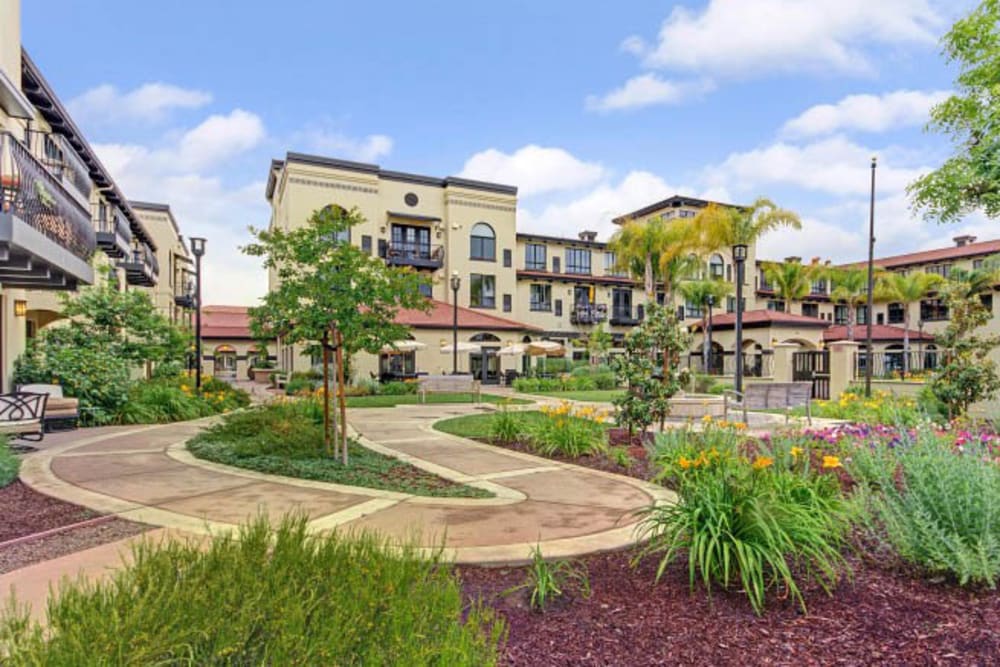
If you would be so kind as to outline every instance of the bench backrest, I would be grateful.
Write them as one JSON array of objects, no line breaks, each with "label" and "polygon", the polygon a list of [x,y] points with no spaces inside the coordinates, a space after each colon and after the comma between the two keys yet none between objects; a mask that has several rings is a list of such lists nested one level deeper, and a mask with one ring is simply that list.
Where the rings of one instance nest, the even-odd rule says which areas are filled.
[{"label": "bench backrest", "polygon": [[42,393],[47,394],[53,398],[63,398],[63,389],[61,385],[53,384],[28,384],[19,386],[17,391],[20,393]]},{"label": "bench backrest", "polygon": [[467,375],[429,375],[422,376],[417,380],[422,391],[440,391],[473,390],[477,384],[477,380],[471,376]]},{"label": "bench backrest", "polygon": [[811,401],[812,382],[791,382],[789,383],[756,383],[747,385],[744,392],[746,405],[748,409],[772,409],[798,407],[806,405]]},{"label": "bench backrest", "polygon": [[16,392],[9,394],[0,394],[0,422],[10,422],[36,420],[41,420],[45,412],[45,408],[49,395],[45,393]]}]

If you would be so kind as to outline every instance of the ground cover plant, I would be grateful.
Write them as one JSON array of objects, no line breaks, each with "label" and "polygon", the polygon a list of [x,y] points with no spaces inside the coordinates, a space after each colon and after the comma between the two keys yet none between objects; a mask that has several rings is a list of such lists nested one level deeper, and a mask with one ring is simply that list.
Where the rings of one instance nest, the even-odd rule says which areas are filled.
[{"label": "ground cover plant", "polygon": [[[938,416],[937,404],[929,395],[924,399],[908,396],[898,396],[890,392],[879,390],[873,391],[871,397],[865,397],[862,388],[852,388],[842,393],[836,400],[818,400],[813,402],[813,415],[824,418],[841,419],[857,423],[880,424],[897,424],[911,427],[921,422]],[[797,413],[804,414],[804,409],[799,409]]]},{"label": "ground cover plant", "polygon": [[125,424],[164,423],[194,419],[227,412],[248,406],[251,399],[246,392],[214,377],[203,376],[200,395],[196,388],[194,374],[184,373],[176,376],[158,378],[133,384],[128,391],[128,398],[118,411],[114,421]]},{"label": "ground cover plant", "polygon": [[536,545],[531,551],[531,563],[527,570],[525,581],[507,590],[505,594],[509,595],[527,590],[530,608],[543,612],[556,601],[562,599],[571,584],[575,586],[579,595],[586,599],[591,593],[589,579],[585,567],[564,559],[549,561],[544,558],[540,546]]},{"label": "ground cover plant", "polygon": [[206,429],[188,443],[188,449],[199,458],[265,473],[430,496],[459,497],[491,497],[491,492],[452,482],[392,457],[375,452],[351,440],[349,444],[351,461],[349,465],[327,454],[323,449],[322,408],[318,401],[305,398],[274,401],[266,405],[226,415],[221,422]]},{"label": "ground cover plant", "polygon": [[20,459],[11,449],[8,441],[5,437],[0,439],[0,488],[5,487],[17,479],[20,467]]},{"label": "ground cover plant", "polygon": [[306,519],[289,518],[273,529],[263,518],[241,528],[239,537],[221,536],[208,543],[170,541],[160,545],[142,541],[134,550],[134,562],[116,571],[107,581],[65,587],[49,604],[48,627],[44,629],[25,615],[9,611],[0,622],[0,643],[7,665],[65,665],[91,661],[101,664],[276,664],[327,664],[494,665],[504,628],[490,609],[464,605],[459,583],[439,556],[422,557],[414,547],[394,545],[368,534],[312,536],[306,533]]},{"label": "ground cover plant", "polygon": [[[800,447],[786,449],[774,441],[749,442],[734,425],[716,426],[707,418],[701,432],[681,428],[656,437],[655,461],[661,468],[660,478],[678,493],[678,503],[649,508],[639,530],[647,543],[641,555],[659,558],[659,578],[675,559],[686,558],[691,588],[701,583],[705,588],[741,586],[755,612],[762,613],[768,596],[780,588],[805,607],[800,580],[814,581],[828,591],[837,583],[845,563],[840,551],[847,540],[852,511],[842,494],[837,478],[812,467],[809,452]],[[837,457],[827,457],[822,466],[832,468],[841,466]]]}]

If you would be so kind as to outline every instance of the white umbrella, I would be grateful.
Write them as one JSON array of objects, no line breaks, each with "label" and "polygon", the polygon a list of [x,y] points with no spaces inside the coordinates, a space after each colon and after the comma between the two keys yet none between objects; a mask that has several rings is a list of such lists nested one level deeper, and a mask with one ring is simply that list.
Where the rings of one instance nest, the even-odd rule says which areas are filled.
[{"label": "white umbrella", "polygon": [[565,353],[562,345],[553,341],[536,341],[528,344],[527,351],[532,356],[548,356]]},{"label": "white umbrella", "polygon": [[497,351],[498,356],[512,356],[526,353],[526,346],[519,344],[513,344],[502,348]]},{"label": "white umbrella", "polygon": [[396,352],[410,352],[425,348],[426,344],[413,340],[399,340],[383,347],[381,352],[390,354]]},{"label": "white umbrella", "polygon": [[[481,345],[477,343],[465,342],[459,342],[457,346],[457,352],[476,352],[481,351]],[[441,347],[440,349],[441,353],[449,354],[454,353],[456,349],[453,345],[449,344]]]}]

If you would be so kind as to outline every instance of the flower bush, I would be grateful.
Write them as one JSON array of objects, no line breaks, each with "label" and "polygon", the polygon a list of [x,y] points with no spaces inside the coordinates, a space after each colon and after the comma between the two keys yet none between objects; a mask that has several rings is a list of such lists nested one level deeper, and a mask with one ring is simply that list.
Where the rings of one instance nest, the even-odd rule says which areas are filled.
[{"label": "flower bush", "polygon": [[814,415],[826,418],[841,419],[859,423],[880,424],[899,424],[907,426],[913,426],[929,418],[928,413],[916,399],[908,396],[898,396],[886,391],[874,391],[871,398],[866,398],[861,391],[848,390],[842,393],[836,400],[822,401],[814,401]]},{"label": "flower bush", "polygon": [[577,457],[604,452],[607,448],[607,438],[605,424],[609,418],[607,413],[590,406],[575,408],[568,402],[562,402],[558,407],[542,406],[541,411],[543,418],[532,421],[527,428],[527,436],[533,448],[543,455],[551,456],[556,454],[572,457]]},{"label": "flower bush", "polygon": [[247,393],[213,377],[203,375],[200,396],[197,392],[195,376],[189,372],[177,376],[134,383],[128,390],[127,399],[110,421],[124,424],[163,423],[188,420],[223,413],[249,405],[250,399]]},{"label": "flower bush", "polygon": [[605,372],[585,375],[573,373],[575,374],[562,374],[553,378],[516,378],[512,385],[515,391],[525,393],[573,391],[607,390],[616,388],[616,383],[613,373]]},{"label": "flower bush", "polygon": [[[798,583],[801,578],[817,581],[829,593],[845,565],[841,550],[851,524],[852,509],[841,493],[837,478],[811,466],[806,448],[748,440],[737,426],[707,421],[704,431],[678,430],[657,436],[654,459],[662,468],[661,479],[668,480],[678,493],[678,503],[650,507],[641,525],[642,536],[648,541],[640,556],[656,555],[660,560],[656,578],[660,578],[668,565],[683,554],[687,559],[691,587],[700,581],[710,592],[713,586],[727,588],[737,583],[744,589],[755,612],[762,613],[768,593],[779,586],[806,608]],[[831,467],[838,467],[840,459],[825,461]]]}]

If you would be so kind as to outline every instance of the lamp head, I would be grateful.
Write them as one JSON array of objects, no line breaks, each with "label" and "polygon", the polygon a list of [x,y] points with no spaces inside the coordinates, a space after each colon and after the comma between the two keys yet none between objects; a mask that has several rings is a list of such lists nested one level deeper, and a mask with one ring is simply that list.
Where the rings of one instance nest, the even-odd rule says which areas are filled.
[{"label": "lamp head", "polygon": [[734,260],[738,262],[744,262],[747,258],[748,244],[734,244],[732,247],[732,253]]},{"label": "lamp head", "polygon": [[203,256],[205,252],[205,247],[206,239],[201,237],[189,237],[190,244],[192,253],[197,257]]},{"label": "lamp head", "polygon": [[450,285],[452,290],[457,292],[459,290],[461,283],[461,279],[456,269],[452,274],[450,280]]}]

